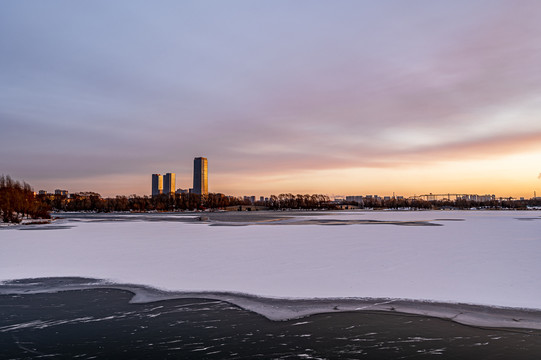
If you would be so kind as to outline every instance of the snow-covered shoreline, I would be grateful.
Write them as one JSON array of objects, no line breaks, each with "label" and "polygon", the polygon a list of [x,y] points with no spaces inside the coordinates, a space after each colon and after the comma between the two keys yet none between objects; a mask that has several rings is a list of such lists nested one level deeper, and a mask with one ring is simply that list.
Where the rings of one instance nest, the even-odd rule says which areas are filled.
[{"label": "snow-covered shoreline", "polygon": [[[195,293],[235,293],[282,299],[345,298],[402,299],[451,304],[465,303],[492,307],[541,310],[541,230],[540,212],[524,211],[449,211],[387,212],[322,213],[325,219],[358,219],[384,221],[378,224],[325,226],[320,225],[222,226],[209,226],[205,223],[136,221],[124,222],[67,222],[71,229],[22,231],[11,228],[0,231],[0,281],[28,278],[61,277],[80,277],[110,280],[115,283],[143,285],[167,291]],[[441,226],[392,226],[393,221],[427,221]]]},{"label": "snow-covered shoreline", "polygon": [[378,312],[436,317],[449,320],[466,325],[482,327],[514,328],[533,329],[541,330],[541,310],[494,307],[459,303],[442,303],[419,300],[372,298],[320,298],[298,299],[271,298],[238,293],[216,292],[199,292],[165,291],[151,287],[134,284],[122,284],[96,279],[65,277],[67,278],[52,278],[24,279],[0,283],[0,295],[25,295],[74,291],[109,289],[127,291],[134,295],[129,303],[148,303],[180,299],[200,299],[224,301],[242,308],[259,314],[272,321],[282,321],[302,318],[315,314],[357,311]]}]

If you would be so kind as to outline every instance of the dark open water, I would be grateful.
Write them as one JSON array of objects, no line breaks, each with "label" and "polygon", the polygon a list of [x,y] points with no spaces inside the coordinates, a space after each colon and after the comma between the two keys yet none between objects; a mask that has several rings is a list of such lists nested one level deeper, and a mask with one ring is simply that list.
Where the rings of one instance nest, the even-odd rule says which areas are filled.
[{"label": "dark open water", "polygon": [[141,304],[130,304],[131,293],[123,290],[91,289],[46,294],[0,295],[0,359],[76,358],[81,359],[105,358],[113,359],[400,359],[541,359],[541,331],[484,329],[466,326],[436,318],[388,313],[364,312],[321,314],[290,321],[271,321],[261,316],[221,301],[194,299],[180,299]]}]

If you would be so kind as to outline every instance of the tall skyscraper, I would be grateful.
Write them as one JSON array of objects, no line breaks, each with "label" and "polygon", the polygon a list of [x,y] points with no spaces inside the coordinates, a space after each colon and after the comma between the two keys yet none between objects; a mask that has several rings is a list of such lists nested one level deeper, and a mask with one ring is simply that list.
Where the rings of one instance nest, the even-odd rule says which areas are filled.
[{"label": "tall skyscraper", "polygon": [[193,190],[195,194],[206,195],[208,194],[208,163],[206,158],[202,157],[194,158],[194,171]]},{"label": "tall skyscraper", "polygon": [[163,193],[169,195],[170,195],[175,193],[176,179],[176,174],[174,173],[166,173],[163,177]]},{"label": "tall skyscraper", "polygon": [[163,176],[160,174],[152,174],[152,196],[157,196],[163,193]]}]

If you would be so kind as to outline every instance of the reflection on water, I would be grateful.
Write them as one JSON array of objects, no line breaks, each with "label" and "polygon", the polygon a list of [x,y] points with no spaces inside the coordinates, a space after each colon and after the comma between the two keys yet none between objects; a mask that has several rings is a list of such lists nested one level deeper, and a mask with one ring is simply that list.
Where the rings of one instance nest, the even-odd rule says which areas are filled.
[{"label": "reflection on water", "polygon": [[128,304],[132,294],[123,290],[92,289],[48,294],[0,295],[0,347],[4,358],[23,359],[51,356],[87,359],[94,357],[124,359],[143,358],[250,359],[255,358],[296,359],[391,359],[400,358],[415,359],[436,357],[442,359],[532,359],[541,353],[541,331],[517,330],[478,329],[435,318],[375,312],[360,312],[321,314],[290,321],[271,321],[261,316],[221,301],[190,299],[171,300],[142,304]]}]

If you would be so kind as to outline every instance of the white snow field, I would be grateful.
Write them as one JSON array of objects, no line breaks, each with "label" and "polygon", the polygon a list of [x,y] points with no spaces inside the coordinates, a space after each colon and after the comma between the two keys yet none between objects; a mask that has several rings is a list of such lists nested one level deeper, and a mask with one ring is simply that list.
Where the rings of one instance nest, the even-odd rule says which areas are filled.
[{"label": "white snow field", "polygon": [[329,298],[354,297],[395,298],[522,308],[541,309],[541,213],[537,211],[441,211],[385,212],[343,212],[321,215],[325,219],[403,220],[427,220],[444,226],[403,226],[386,224],[336,225],[281,225],[213,226],[203,223],[130,221],[126,222],[69,222],[71,229],[23,231],[13,228],[0,231],[0,281],[26,278],[74,276],[108,279],[114,282],[147,285],[167,290],[184,291],[222,291],[285,298]]}]

